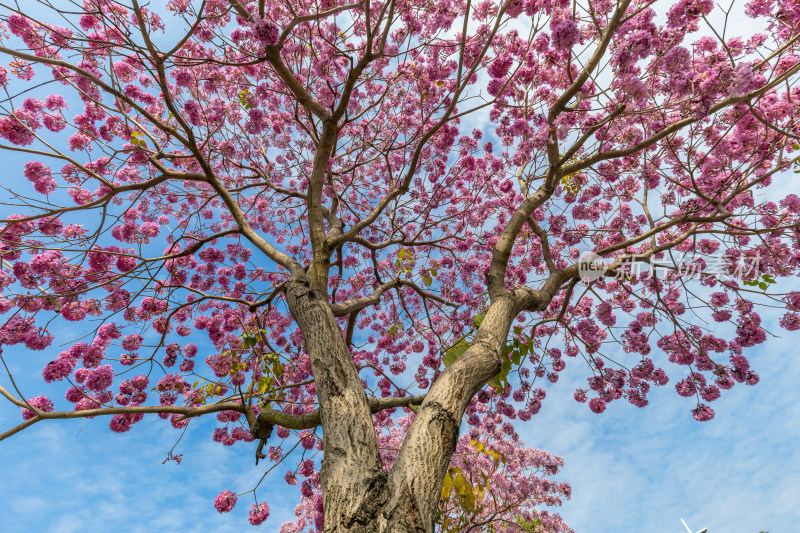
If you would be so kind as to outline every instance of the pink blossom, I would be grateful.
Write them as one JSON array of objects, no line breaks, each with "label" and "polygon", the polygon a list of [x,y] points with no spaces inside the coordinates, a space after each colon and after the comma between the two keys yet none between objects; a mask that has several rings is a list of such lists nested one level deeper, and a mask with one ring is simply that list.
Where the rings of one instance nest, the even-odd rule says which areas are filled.
[{"label": "pink blossom", "polygon": [[694,418],[699,421],[707,421],[713,419],[715,413],[713,409],[708,406],[704,404],[698,404],[697,408],[692,411]]},{"label": "pink blossom", "polygon": [[26,98],[22,103],[22,108],[31,113],[40,113],[45,106],[44,102],[38,99],[34,98]]},{"label": "pink blossom", "polygon": [[72,403],[76,403],[82,399],[85,398],[85,394],[82,389],[73,386],[68,389],[65,394],[65,399]]},{"label": "pink blossom", "polygon": [[122,336],[117,328],[116,323],[108,323],[104,324],[98,328],[98,337],[105,340],[112,339],[116,339]]},{"label": "pink blossom", "polygon": [[276,44],[280,36],[280,31],[277,25],[268,19],[261,19],[256,17],[251,27],[254,39],[265,46]]},{"label": "pink blossom", "polygon": [[66,126],[66,121],[63,117],[59,115],[49,114],[43,114],[43,123],[46,129],[52,132],[59,132],[63,130]]},{"label": "pink blossom", "polygon": [[46,382],[60,381],[71,373],[74,367],[73,361],[68,357],[68,354],[61,354],[63,355],[67,355],[67,357],[60,356],[54,361],[52,361],[46,365],[42,372],[43,377]]},{"label": "pink blossom", "polygon": [[270,511],[269,507],[266,502],[259,504],[251,506],[248,519],[252,525],[260,525],[269,517]]},{"label": "pink blossom", "polygon": [[511,17],[516,18],[524,11],[526,3],[522,0],[510,0],[507,5],[506,14]]},{"label": "pink blossom", "polygon": [[145,375],[138,375],[131,379],[131,383],[134,388],[140,391],[146,389],[149,383],[149,378]]},{"label": "pink blossom", "polygon": [[130,351],[134,351],[141,347],[143,339],[142,335],[138,334],[129,334],[123,338],[121,345],[122,344],[123,349]]},{"label": "pink blossom", "polygon": [[571,19],[566,19],[555,26],[552,34],[553,46],[558,50],[565,51],[570,49],[578,43],[580,36],[580,31],[577,24]]},{"label": "pink blossom", "polygon": [[68,108],[64,98],[62,95],[48,95],[45,100],[45,105],[49,110],[54,111],[64,108]]},{"label": "pink blossom", "polygon": [[598,414],[603,412],[606,408],[606,403],[603,399],[599,398],[592,398],[589,402],[589,406],[592,411],[593,412]]},{"label": "pink blossom", "polygon": [[233,509],[236,504],[238,499],[235,493],[229,490],[225,490],[215,497],[214,504],[215,509],[220,513],[229,512]]},{"label": "pink blossom", "polygon": [[114,374],[111,365],[107,364],[102,366],[92,369],[87,376],[85,380],[86,387],[91,390],[100,391],[107,389],[112,383]]},{"label": "pink blossom", "polygon": [[504,78],[507,74],[513,62],[513,60],[509,54],[502,54],[497,57],[494,60],[488,67],[487,71],[492,78]]},{"label": "pink blossom", "polygon": [[131,425],[143,419],[143,414],[139,413],[135,414],[119,414],[113,415],[109,423],[109,426],[112,431],[119,433],[123,433],[129,431]]},{"label": "pink blossom", "polygon": [[729,89],[730,96],[735,97],[740,97],[745,95],[753,84],[754,76],[752,66],[748,63],[739,63],[734,70],[733,77]]},{"label": "pink blossom", "polygon": [[100,27],[100,23],[98,19],[91,15],[85,14],[79,17],[79,24],[83,30],[87,31],[95,28]]},{"label": "pink blossom", "polygon": [[76,133],[71,135],[68,141],[69,147],[71,151],[79,150],[83,150],[88,148],[91,142],[91,138],[83,133]]},{"label": "pink blossom", "polygon": [[[27,400],[27,403],[33,407],[45,412],[52,412],[54,408],[53,403],[45,396],[37,396]],[[35,412],[27,408],[22,407],[21,410],[22,418],[25,420],[30,420],[36,416]]]},{"label": "pink blossom", "polygon": [[29,125],[25,124],[16,117],[13,116],[0,119],[0,136],[13,144],[21,146],[26,146],[32,144],[34,140],[34,135]]},{"label": "pink blossom", "polygon": [[130,63],[124,60],[120,60],[115,62],[113,66],[114,73],[120,81],[127,83],[131,82],[136,78],[137,72]]},{"label": "pink blossom", "polygon": [[706,15],[710,13],[714,6],[713,0],[680,0],[672,6],[668,12],[667,17],[669,22],[669,26],[673,28],[684,26],[694,21],[702,15]]},{"label": "pink blossom", "polygon": [[790,331],[795,331],[800,329],[800,314],[793,312],[788,312],[784,314],[779,323],[781,327]]},{"label": "pink blossom", "polygon": [[72,198],[75,204],[80,205],[84,205],[90,203],[94,199],[92,193],[84,189],[77,187],[68,189],[68,193]]}]

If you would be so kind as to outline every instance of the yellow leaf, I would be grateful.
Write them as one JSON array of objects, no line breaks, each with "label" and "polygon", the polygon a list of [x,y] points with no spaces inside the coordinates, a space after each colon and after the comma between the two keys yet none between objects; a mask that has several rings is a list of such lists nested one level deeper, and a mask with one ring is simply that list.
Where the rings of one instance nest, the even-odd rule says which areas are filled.
[{"label": "yellow leaf", "polygon": [[441,493],[441,497],[444,499],[449,498],[453,485],[453,478],[449,474],[445,474],[444,480]]},{"label": "yellow leaf", "polygon": [[471,512],[475,509],[475,497],[471,486],[468,485],[467,491],[465,495],[466,501],[466,509]]},{"label": "yellow leaf", "polygon": [[483,500],[485,494],[485,490],[482,484],[478,484],[475,489],[475,494],[474,498],[476,503],[481,503]]},{"label": "yellow leaf", "polygon": [[465,506],[468,511],[473,511],[475,504],[474,493],[471,485],[461,473],[458,473],[454,481],[454,486],[458,495],[464,497]]},{"label": "yellow leaf", "polygon": [[457,495],[463,495],[466,491],[466,487],[468,483],[465,477],[459,472],[456,476],[454,481],[454,485]]}]

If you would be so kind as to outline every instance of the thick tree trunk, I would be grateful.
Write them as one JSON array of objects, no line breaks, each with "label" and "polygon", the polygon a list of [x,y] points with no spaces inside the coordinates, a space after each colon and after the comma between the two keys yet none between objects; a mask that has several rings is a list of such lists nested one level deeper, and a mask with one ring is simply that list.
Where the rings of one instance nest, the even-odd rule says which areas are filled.
[{"label": "thick tree trunk", "polygon": [[[462,416],[471,399],[500,369],[502,350],[514,317],[518,311],[513,297],[507,296],[496,301],[490,306],[470,348],[441,374],[428,392],[406,437],[395,464],[390,473],[391,500],[387,506],[388,517],[401,510],[416,518],[412,528],[403,531],[432,532],[443,480],[458,439]],[[391,520],[387,520],[387,528],[379,531],[398,531]]]},{"label": "thick tree trunk", "polygon": [[470,399],[500,370],[500,355],[514,317],[518,311],[518,303],[511,294],[496,300],[489,308],[472,346],[454,363],[447,368],[432,386],[418,412],[391,471],[387,474],[382,468],[369,404],[350,352],[325,296],[299,282],[289,282],[286,293],[290,311],[303,333],[306,349],[310,355],[320,407],[324,452],[320,476],[323,492],[326,533],[432,533],[443,479],[458,439],[461,419]]},{"label": "thick tree trunk", "polygon": [[286,292],[288,306],[303,335],[306,349],[310,356],[320,408],[320,414],[323,431],[323,457],[320,475],[323,493],[326,530],[332,532],[359,531],[359,524],[369,524],[373,518],[374,495],[385,487],[387,477],[381,465],[376,436],[368,401],[350,352],[330,308],[325,294],[319,294],[302,282],[289,282]]}]

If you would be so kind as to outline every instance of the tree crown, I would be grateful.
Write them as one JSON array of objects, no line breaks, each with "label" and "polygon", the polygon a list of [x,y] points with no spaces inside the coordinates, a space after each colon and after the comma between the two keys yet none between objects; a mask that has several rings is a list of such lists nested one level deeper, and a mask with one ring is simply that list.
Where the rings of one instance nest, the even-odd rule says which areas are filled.
[{"label": "tree crown", "polygon": [[[675,372],[677,393],[692,399],[692,415],[701,422],[714,416],[710,403],[737,383],[757,384],[745,350],[766,341],[757,306],[783,306],[782,328],[800,330],[800,293],[781,292],[781,278],[795,277],[800,263],[800,197],[786,190],[799,146],[800,9],[768,1],[749,1],[744,10],[764,27],[751,37],[728,36],[708,19],[716,15],[711,0],[681,0],[666,8],[647,0],[448,2],[170,0],[164,13],[132,1],[84,0],[81,9],[53,9],[46,15],[3,7],[0,82],[7,89],[0,118],[1,148],[23,154],[25,183],[6,188],[13,201],[0,230],[1,343],[53,354],[42,370],[44,381],[64,383],[63,392],[31,396],[11,386],[0,391],[22,411],[23,423],[1,434],[3,439],[43,419],[110,415],[110,429],[123,433],[150,412],[183,429],[193,417],[214,413],[220,423],[212,438],[225,445],[260,440],[256,457],[280,464],[294,448],[327,451],[340,390],[355,390],[376,433],[381,467],[389,472],[416,443],[412,427],[431,398],[452,398],[451,410],[468,428],[441,447],[449,465],[432,469],[444,481],[435,519],[444,532],[486,521],[499,531],[567,531],[559,516],[533,507],[559,504],[570,486],[549,480],[563,460],[521,444],[513,422],[530,420],[567,364],[582,360],[590,375],[573,396],[598,414],[618,398],[644,408],[651,386],[664,386]],[[324,527],[319,463],[305,459],[285,475],[288,484],[302,483],[299,519],[282,532]],[[326,322],[307,310],[323,304],[355,370],[337,382],[340,359],[325,354]],[[84,338],[64,336],[55,349],[53,329],[76,322]],[[232,509],[237,494],[224,490],[213,503],[220,512]],[[259,525],[270,515],[268,505],[253,505],[249,521]],[[280,442],[261,450],[273,427]]]}]

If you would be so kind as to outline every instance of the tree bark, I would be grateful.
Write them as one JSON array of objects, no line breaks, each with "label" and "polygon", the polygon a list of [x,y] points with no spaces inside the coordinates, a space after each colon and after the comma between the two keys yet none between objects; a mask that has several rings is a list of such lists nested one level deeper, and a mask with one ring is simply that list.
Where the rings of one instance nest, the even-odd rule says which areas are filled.
[{"label": "tree bark", "polygon": [[287,300],[290,311],[303,333],[306,349],[310,355],[320,407],[324,452],[320,475],[322,485],[326,533],[432,533],[443,479],[456,446],[463,414],[472,397],[500,370],[502,350],[513,320],[520,309],[513,292],[497,299],[489,308],[470,348],[441,374],[425,397],[399,453],[396,463],[387,474],[382,467],[369,403],[350,352],[324,294],[319,294],[305,283],[292,281],[287,284]]},{"label": "tree bark", "polygon": [[302,332],[314,375],[323,432],[323,457],[320,474],[322,488],[326,531],[334,532],[359,531],[359,524],[367,524],[371,519],[375,492],[381,490],[386,484],[387,475],[382,468],[369,403],[350,352],[324,293],[320,294],[302,282],[292,281],[287,283],[286,296],[289,310]]}]

